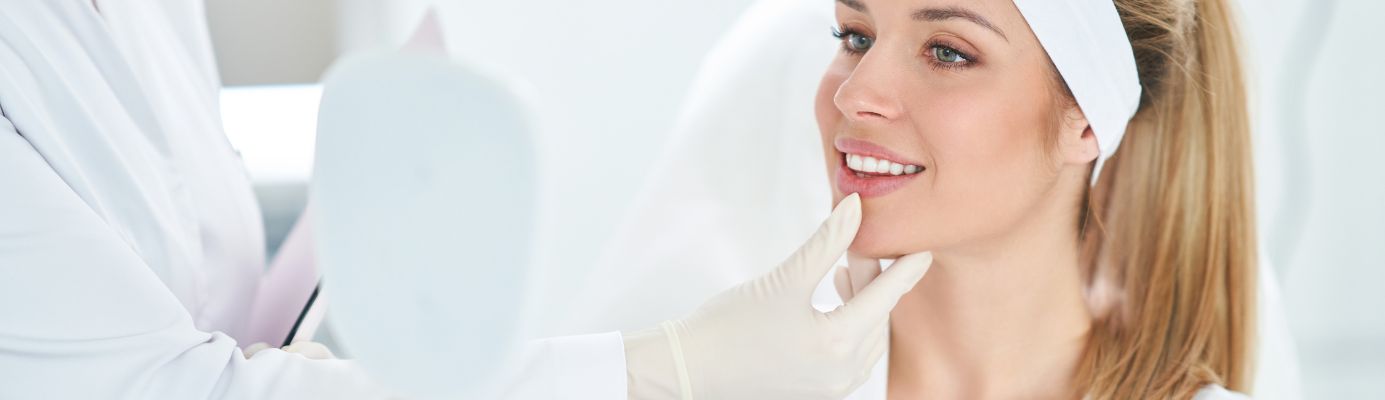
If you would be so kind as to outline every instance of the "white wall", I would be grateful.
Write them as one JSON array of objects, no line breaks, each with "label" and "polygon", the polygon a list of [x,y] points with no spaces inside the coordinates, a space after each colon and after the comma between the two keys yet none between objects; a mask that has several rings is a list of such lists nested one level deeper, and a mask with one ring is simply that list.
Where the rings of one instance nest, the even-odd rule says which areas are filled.
[{"label": "white wall", "polygon": [[[1377,19],[1385,13],[1385,3],[1365,0],[1332,1],[1313,1],[1300,4],[1302,17],[1329,10],[1321,36],[1302,30],[1288,41],[1264,44],[1273,54],[1267,62],[1276,62],[1288,69],[1305,65],[1307,76],[1281,76],[1280,88],[1298,86],[1302,91],[1287,90],[1276,102],[1306,107],[1297,131],[1284,133],[1298,137],[1279,144],[1303,154],[1278,161],[1287,174],[1307,178],[1302,183],[1261,194],[1268,201],[1300,198],[1306,203],[1299,217],[1276,226],[1284,230],[1270,234],[1299,239],[1295,248],[1282,252],[1284,271],[1282,277],[1291,325],[1299,341],[1305,379],[1305,393],[1312,398],[1385,398],[1385,127],[1380,120],[1385,114],[1385,47],[1378,40],[1385,36],[1385,26]],[[1261,156],[1274,161],[1272,154]]]},{"label": "white wall", "polygon": [[1385,251],[1385,128],[1379,120],[1385,113],[1385,47],[1377,39],[1385,36],[1385,27],[1376,19],[1385,12],[1385,3],[1366,0],[1309,1],[1299,0],[1243,0],[1250,47],[1249,66],[1254,72],[1258,97],[1256,151],[1262,245],[1278,268],[1289,320],[1298,346],[1305,395],[1309,398],[1385,398]]}]

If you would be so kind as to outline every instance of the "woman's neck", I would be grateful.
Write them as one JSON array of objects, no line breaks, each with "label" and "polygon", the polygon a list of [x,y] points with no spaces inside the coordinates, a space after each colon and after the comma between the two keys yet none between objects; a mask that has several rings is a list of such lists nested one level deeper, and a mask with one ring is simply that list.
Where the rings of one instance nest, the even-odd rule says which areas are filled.
[{"label": "woman's neck", "polygon": [[932,271],[902,299],[892,313],[889,385],[890,398],[906,399],[929,398],[1074,398],[1071,380],[1084,350],[1092,318],[1086,304],[1079,267],[1077,233],[1072,229],[1048,229],[1042,227],[1067,227],[1062,218],[1052,218],[1058,221],[1035,221],[996,240],[981,251],[935,251]]}]

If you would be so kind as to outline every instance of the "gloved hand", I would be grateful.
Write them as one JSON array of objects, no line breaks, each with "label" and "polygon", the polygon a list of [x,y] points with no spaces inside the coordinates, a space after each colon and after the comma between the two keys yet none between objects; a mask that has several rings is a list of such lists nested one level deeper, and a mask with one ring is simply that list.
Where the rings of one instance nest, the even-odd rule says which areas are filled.
[{"label": "gloved hand", "polygon": [[923,253],[902,257],[870,283],[854,293],[854,298],[837,309],[824,314],[811,307],[811,293],[853,241],[861,220],[860,198],[853,193],[842,201],[814,235],[800,249],[771,272],[719,294],[684,319],[664,322],[661,327],[625,335],[629,393],[631,399],[841,399],[863,384],[887,347],[888,315],[900,297],[912,288],[931,265],[931,255]]},{"label": "gloved hand", "polygon": [[[844,267],[837,267],[834,279],[834,286],[841,299],[845,302],[851,300],[856,294],[860,292],[872,281],[881,274],[882,269],[880,260],[861,256],[847,252],[848,266]],[[926,254],[931,265],[931,253],[920,253],[920,257]]]}]

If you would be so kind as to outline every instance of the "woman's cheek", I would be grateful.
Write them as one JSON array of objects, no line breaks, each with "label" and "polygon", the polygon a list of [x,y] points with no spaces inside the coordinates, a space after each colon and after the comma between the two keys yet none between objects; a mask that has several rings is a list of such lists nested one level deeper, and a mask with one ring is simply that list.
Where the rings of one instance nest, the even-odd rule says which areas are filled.
[{"label": "woman's cheek", "polygon": [[840,111],[835,104],[835,96],[840,86],[848,73],[844,72],[840,56],[837,61],[832,63],[821,79],[815,99],[815,116],[819,127],[827,184],[832,188],[834,204],[844,196],[836,191],[834,175],[837,166],[836,153],[833,142],[843,118]]}]

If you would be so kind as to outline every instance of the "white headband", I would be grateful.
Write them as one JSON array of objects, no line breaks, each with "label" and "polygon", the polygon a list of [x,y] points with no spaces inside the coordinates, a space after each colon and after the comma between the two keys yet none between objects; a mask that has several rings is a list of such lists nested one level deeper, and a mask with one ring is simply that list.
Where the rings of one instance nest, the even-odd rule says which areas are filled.
[{"label": "white headband", "polygon": [[1121,141],[1128,123],[1138,109],[1141,93],[1141,89],[1133,51],[1120,17],[1112,0],[1014,0],[1015,4],[1063,77],[1096,136],[1100,152],[1090,183],[1095,184],[1105,161],[1114,154]]}]

